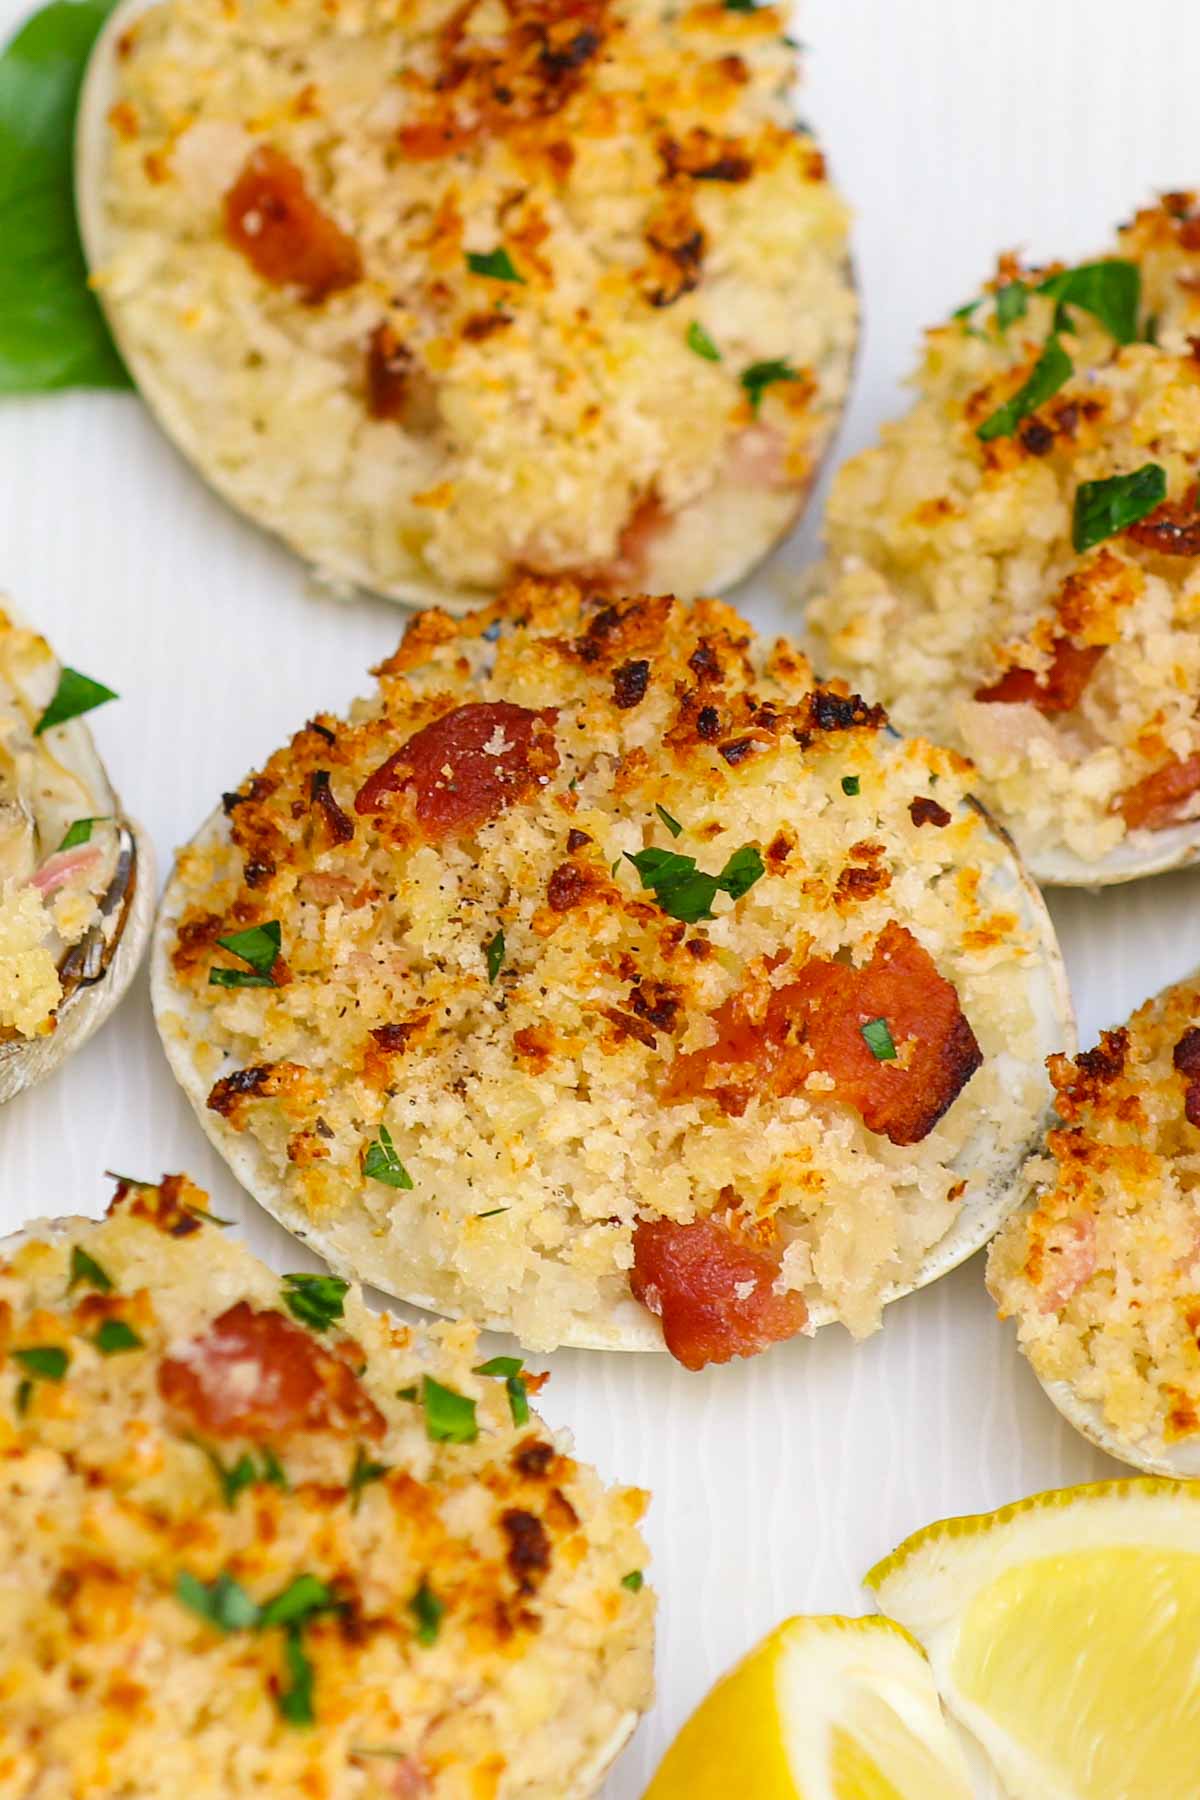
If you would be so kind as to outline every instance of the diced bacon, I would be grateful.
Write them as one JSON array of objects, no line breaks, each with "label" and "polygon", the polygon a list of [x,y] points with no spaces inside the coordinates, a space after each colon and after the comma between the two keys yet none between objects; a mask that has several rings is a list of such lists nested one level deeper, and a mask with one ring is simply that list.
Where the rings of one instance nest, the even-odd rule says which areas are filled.
[{"label": "diced bacon", "polygon": [[37,889],[44,899],[48,898],[76,876],[94,868],[100,861],[103,853],[100,846],[91,843],[67,850],[54,853],[40,867],[30,879],[30,884]]},{"label": "diced bacon", "polygon": [[306,303],[316,305],[332,293],[355,284],[364,273],[358,247],[316,203],[307,190],[302,172],[292,161],[267,144],[253,150],[225,198],[225,225],[230,242],[243,253],[263,280],[279,286],[298,286]]},{"label": "diced bacon", "polygon": [[1097,1260],[1093,1220],[1088,1217],[1078,1217],[1055,1224],[1047,1235],[1043,1247],[1042,1269],[1049,1282],[1042,1287],[1041,1311],[1047,1313],[1059,1311],[1087,1281],[1095,1270]]},{"label": "diced bacon", "polygon": [[982,703],[1031,704],[1045,716],[1070,711],[1077,706],[1098,662],[1104,653],[1104,646],[1079,646],[1069,639],[1060,637],[1055,640],[1050,668],[1043,675],[1018,667],[1009,669],[996,683],[976,690],[973,698]]},{"label": "diced bacon", "polygon": [[432,843],[475,831],[542,784],[559,764],[554,734],[557,708],[534,711],[505,701],[462,705],[421,729],[368,778],[356,797],[356,811],[361,815],[386,813],[393,796],[408,795],[420,830]]},{"label": "diced bacon", "polygon": [[1200,753],[1194,753],[1185,759],[1174,757],[1118,795],[1116,807],[1130,829],[1160,830],[1181,822],[1188,804],[1200,790]]},{"label": "diced bacon", "polygon": [[362,891],[363,884],[346,875],[323,871],[308,870],[298,880],[296,890],[299,899],[324,907],[339,902],[348,906],[353,905],[355,895]]},{"label": "diced bacon", "polygon": [[260,1311],[241,1301],[216,1318],[206,1331],[159,1365],[158,1388],[165,1402],[188,1418],[200,1434],[219,1438],[242,1437],[272,1441],[303,1431],[355,1432],[376,1439],[383,1434],[384,1420],[349,1366],[308,1332],[275,1310]]},{"label": "diced bacon", "polygon": [[1173,1066],[1184,1077],[1185,1089],[1185,1116],[1193,1126],[1200,1127],[1200,1028],[1192,1026],[1185,1031],[1173,1048]]},{"label": "diced bacon", "polygon": [[1125,535],[1140,546],[1165,557],[1180,558],[1194,558],[1200,555],[1200,517],[1197,509],[1200,502],[1200,492],[1194,487],[1184,501],[1164,502],[1150,514],[1126,528]]},{"label": "diced bacon", "polygon": [[[710,1093],[727,1113],[741,1113],[754,1095],[781,1098],[801,1092],[809,1075],[818,1069],[835,1080],[832,1098],[856,1107],[868,1128],[900,1146],[919,1142],[931,1131],[982,1062],[982,1054],[952,984],[940,975],[931,957],[907,929],[891,920],[881,933],[868,964],[858,968],[814,957],[790,983],[772,992],[760,1019],[751,1015],[744,997],[736,994],[712,1018],[718,1035],[715,1043],[676,1059],[666,1096],[673,1101]],[[885,1021],[898,1056],[893,1060],[878,1060],[863,1035],[862,1027],[877,1018]]]},{"label": "diced bacon", "polygon": [[666,1348],[686,1368],[697,1371],[708,1364],[756,1355],[773,1343],[795,1336],[807,1324],[807,1308],[800,1293],[773,1291],[779,1272],[778,1259],[740,1244],[725,1226],[709,1218],[685,1225],[662,1220],[640,1222],[634,1234],[634,1264],[630,1279],[634,1296],[661,1319]]}]

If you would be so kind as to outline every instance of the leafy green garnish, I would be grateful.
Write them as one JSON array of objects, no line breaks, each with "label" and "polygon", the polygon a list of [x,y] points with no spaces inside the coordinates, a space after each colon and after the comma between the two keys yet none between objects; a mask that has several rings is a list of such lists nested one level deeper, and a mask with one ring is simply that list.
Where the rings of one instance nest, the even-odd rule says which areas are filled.
[{"label": "leafy green garnish", "polygon": [[94,1345],[100,1353],[107,1356],[135,1350],[143,1347],[143,1340],[124,1320],[110,1317],[102,1322],[93,1340]]},{"label": "leafy green garnish", "polygon": [[882,1017],[878,1017],[863,1024],[860,1028],[861,1034],[872,1054],[879,1061],[894,1061],[898,1055],[887,1020]]},{"label": "leafy green garnish", "polygon": [[378,1139],[369,1145],[363,1160],[363,1175],[397,1189],[412,1190],[414,1183],[395,1149],[393,1141],[386,1126],[380,1125]]},{"label": "leafy green garnish", "polygon": [[760,10],[758,0],[723,0],[724,10],[736,13],[752,13]]},{"label": "leafy green garnish", "polygon": [[446,1607],[430,1589],[426,1581],[422,1580],[409,1605],[416,1627],[417,1642],[426,1647],[430,1647],[436,1642]]},{"label": "leafy green garnish", "polygon": [[1163,467],[1148,462],[1130,474],[1080,484],[1076,492],[1073,525],[1073,544],[1077,553],[1081,553],[1125,529],[1150,513],[1166,499],[1167,477]]},{"label": "leafy green garnish", "polygon": [[13,1350],[12,1354],[15,1361],[33,1378],[57,1382],[63,1379],[70,1364],[70,1355],[66,1349],[58,1346],[30,1346]]},{"label": "leafy green garnish", "polygon": [[782,382],[790,382],[799,379],[799,372],[786,360],[772,359],[754,363],[741,373],[740,382],[748,397],[752,411],[758,414],[763,394],[767,387]]},{"label": "leafy green garnish", "polygon": [[348,1281],[331,1275],[304,1273],[288,1273],[283,1276],[283,1298],[289,1310],[298,1321],[319,1332],[327,1330],[331,1324],[344,1316],[344,1297],[350,1287]]},{"label": "leafy green garnish", "polygon": [[686,336],[687,346],[696,354],[706,360],[717,362],[721,360],[721,353],[704,327],[697,319],[690,323]]},{"label": "leafy green garnish", "polygon": [[288,1681],[278,1692],[277,1703],[280,1714],[289,1723],[295,1725],[312,1725],[315,1721],[314,1695],[315,1672],[303,1646],[302,1634],[299,1627],[292,1627],[287,1631],[285,1639],[285,1659]]},{"label": "leafy green garnish", "polygon": [[478,1435],[475,1401],[443,1385],[427,1374],[422,1381],[421,1396],[425,1414],[427,1435],[431,1441],[468,1444],[474,1442]]},{"label": "leafy green garnish", "polygon": [[529,1422],[530,1414],[526,1384],[522,1376],[523,1360],[511,1357],[498,1356],[477,1367],[474,1372],[479,1375],[504,1379],[513,1425],[521,1426]]},{"label": "leafy green garnish", "polygon": [[260,1609],[240,1583],[226,1573],[217,1576],[213,1582],[205,1583],[188,1571],[182,1571],[176,1577],[175,1590],[176,1598],[205,1621],[223,1632],[230,1632],[255,1628],[259,1621]]},{"label": "leafy green garnish", "polygon": [[684,827],[660,804],[656,804],[656,811],[660,819],[674,838],[682,834]]},{"label": "leafy green garnish", "polygon": [[485,954],[489,983],[494,983],[503,965],[506,947],[503,929],[498,929],[485,946]]},{"label": "leafy green garnish", "polygon": [[858,796],[860,789],[860,777],[852,775],[843,777],[841,783],[843,793],[850,797]]},{"label": "leafy green garnish", "polygon": [[33,1382],[28,1378],[24,1378],[18,1384],[15,1397],[15,1406],[18,1416],[22,1417],[26,1414],[33,1395]]},{"label": "leafy green garnish", "polygon": [[1136,341],[1141,290],[1141,273],[1138,265],[1130,261],[1112,258],[1082,265],[1050,277],[1037,291],[1058,301],[1055,330],[1069,328],[1069,320],[1063,313],[1064,306],[1075,305],[1092,314],[1121,345]]},{"label": "leafy green garnish", "polygon": [[274,1450],[270,1446],[261,1448],[262,1470],[262,1481],[285,1491],[291,1490],[289,1480]]},{"label": "leafy green garnish", "polygon": [[59,852],[90,842],[93,825],[107,821],[108,815],[78,819],[71,824],[58,847]]},{"label": "leafy green garnish", "polygon": [[197,1447],[201,1449],[211,1465],[221,1487],[226,1506],[233,1510],[242,1491],[258,1483],[273,1485],[286,1490],[289,1486],[287,1478],[273,1450],[268,1447],[261,1449],[262,1469],[258,1469],[249,1453],[243,1453],[236,1462],[227,1468],[216,1451],[197,1440]]},{"label": "leafy green garnish", "polygon": [[282,936],[280,923],[274,920],[216,939],[217,944],[248,965],[247,970],[234,970],[213,966],[209,972],[209,984],[230,987],[274,986],[273,970],[280,953]]},{"label": "leafy green garnish", "polygon": [[226,1633],[245,1630],[266,1630],[281,1626],[285,1633],[285,1661],[288,1679],[276,1698],[281,1717],[296,1725],[314,1723],[313,1697],[315,1674],[302,1645],[304,1624],[322,1613],[338,1610],[340,1604],[327,1584],[310,1574],[301,1574],[272,1599],[260,1607],[234,1578],[224,1572],[211,1583],[205,1583],[185,1570],[176,1577],[175,1593],[178,1600],[214,1627]]},{"label": "leafy green garnish", "polygon": [[390,1470],[388,1465],[370,1460],[361,1444],[356,1447],[355,1459],[348,1482],[348,1493],[352,1512],[357,1512],[360,1503],[362,1491],[366,1486],[384,1478]]},{"label": "leafy green garnish", "polygon": [[303,1623],[316,1614],[336,1609],[338,1603],[328,1585],[312,1574],[306,1573],[298,1576],[276,1596],[262,1607],[257,1621],[260,1628]]},{"label": "leafy green garnish", "polygon": [[639,1569],[634,1569],[621,1578],[621,1586],[634,1594],[642,1590],[644,1584],[644,1572]]},{"label": "leafy green garnish", "polygon": [[1061,389],[1074,372],[1074,365],[1056,336],[1051,336],[1027,380],[1009,400],[994,410],[977,430],[977,436],[985,442],[1012,435],[1021,421],[1035,411]]},{"label": "leafy green garnish", "polygon": [[502,246],[490,252],[468,252],[466,258],[469,269],[474,274],[505,282],[526,285],[525,279],[517,270],[506,248]]},{"label": "leafy green garnish", "polygon": [[996,293],[995,314],[997,327],[1003,334],[1010,325],[1026,315],[1028,309],[1029,289],[1024,280],[1016,279],[998,289]]},{"label": "leafy green garnish", "polygon": [[654,892],[657,904],[671,916],[689,923],[713,918],[712,903],[718,891],[725,891],[736,901],[766,872],[759,852],[754,846],[744,846],[732,854],[718,875],[710,875],[697,869],[695,858],[654,847],[625,856],[637,871],[643,888]]},{"label": "leafy green garnish", "polygon": [[67,666],[62,666],[55,695],[34,727],[34,736],[40,735],[52,728],[84,714],[119,696],[112,689]]},{"label": "leafy green garnish", "polygon": [[72,1251],[68,1292],[82,1281],[101,1292],[110,1292],[113,1287],[112,1279],[97,1261],[79,1245],[74,1245]]},{"label": "leafy green garnish", "polygon": [[128,388],[131,384],[89,285],[74,210],[72,162],[75,115],[81,78],[91,49],[112,8],[113,0],[54,0],[25,23],[0,56],[0,243],[0,393],[33,393],[75,387]]}]

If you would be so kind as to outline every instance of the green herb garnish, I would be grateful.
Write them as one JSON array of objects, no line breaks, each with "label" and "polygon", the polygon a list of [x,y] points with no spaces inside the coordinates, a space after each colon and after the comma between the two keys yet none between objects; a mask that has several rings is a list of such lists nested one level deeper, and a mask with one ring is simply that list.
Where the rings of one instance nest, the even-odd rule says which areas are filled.
[{"label": "green herb garnish", "polygon": [[426,1581],[423,1580],[409,1604],[416,1627],[417,1642],[426,1647],[430,1647],[436,1642],[446,1607],[430,1589]]},{"label": "green herb garnish", "polygon": [[477,275],[500,281],[525,285],[525,279],[517,270],[506,248],[501,247],[489,252],[468,252],[466,259],[470,271]]},{"label": "green herb garnish", "polygon": [[345,1295],[350,1287],[348,1281],[331,1275],[303,1273],[288,1273],[283,1276],[283,1298],[289,1310],[298,1321],[319,1332],[324,1331],[332,1324],[343,1317]]},{"label": "green herb garnish", "polygon": [[860,792],[860,778],[854,775],[842,777],[841,782],[841,787],[844,794],[851,797],[857,796]]},{"label": "green herb garnish", "polygon": [[491,1209],[474,1214],[475,1219],[483,1220],[502,1215],[511,1209],[506,1206]]},{"label": "green herb garnish", "polygon": [[336,1609],[338,1603],[328,1585],[312,1574],[306,1573],[297,1577],[261,1608],[257,1621],[260,1628],[304,1623],[314,1615]]},{"label": "green herb garnish", "polygon": [[33,1382],[27,1378],[23,1378],[18,1384],[15,1397],[15,1405],[18,1416],[22,1417],[26,1414],[33,1395]]},{"label": "green herb garnish", "polygon": [[878,1017],[863,1024],[860,1028],[861,1034],[872,1054],[879,1061],[894,1061],[898,1055],[887,1020],[882,1017]]},{"label": "green herb garnish", "polygon": [[290,1491],[290,1482],[274,1450],[268,1446],[262,1448],[260,1452],[262,1463],[262,1479],[264,1483],[274,1486],[284,1491]]},{"label": "green herb garnish", "polygon": [[88,1284],[101,1292],[110,1292],[113,1287],[112,1279],[97,1261],[93,1258],[79,1245],[74,1245],[72,1251],[68,1292],[81,1282]]},{"label": "green herb garnish", "polygon": [[766,872],[760,853],[754,846],[744,846],[732,854],[718,875],[710,875],[697,869],[695,858],[670,851],[652,848],[625,856],[637,871],[643,888],[654,892],[657,904],[672,917],[690,923],[713,918],[712,903],[718,891],[725,891],[736,901]]},{"label": "green herb garnish", "polygon": [[749,399],[752,412],[758,414],[765,388],[778,383],[799,380],[799,373],[787,360],[773,359],[754,363],[741,373],[740,382]]},{"label": "green herb garnish", "polygon": [[1073,544],[1077,553],[1082,553],[1125,529],[1150,513],[1166,499],[1167,477],[1163,467],[1153,463],[1148,463],[1130,474],[1081,484],[1076,492],[1073,525]]},{"label": "green herb garnish", "polygon": [[475,1401],[448,1388],[427,1375],[422,1380],[421,1396],[425,1414],[427,1435],[431,1441],[468,1444],[474,1442],[478,1435]]},{"label": "green herb garnish", "polygon": [[995,312],[997,326],[1001,333],[1005,333],[1010,325],[1026,315],[1028,310],[1029,288],[1023,280],[1017,279],[1003,285],[996,293]]},{"label": "green herb garnish", "polygon": [[487,1377],[504,1378],[513,1424],[520,1427],[529,1422],[530,1416],[527,1389],[522,1373],[524,1365],[521,1359],[499,1356],[474,1369],[474,1373]]},{"label": "green herb garnish", "polygon": [[1135,263],[1121,259],[1106,259],[1067,270],[1051,277],[1039,287],[1038,292],[1057,300],[1055,329],[1071,328],[1063,310],[1066,306],[1075,305],[1092,314],[1120,345],[1136,341],[1141,290],[1141,272]]},{"label": "green herb garnish", "polygon": [[315,1671],[304,1649],[301,1628],[293,1627],[288,1629],[285,1638],[285,1662],[287,1673],[287,1684],[278,1692],[277,1703],[280,1714],[288,1723],[295,1725],[312,1725],[315,1721],[314,1697]]},{"label": "green herb garnish", "polygon": [[357,1512],[360,1502],[363,1489],[368,1485],[384,1478],[389,1471],[389,1466],[379,1462],[370,1461],[361,1444],[356,1447],[355,1459],[348,1482],[348,1493],[352,1512]]},{"label": "green herb garnish", "polygon": [[243,1453],[236,1462],[227,1468],[217,1453],[206,1446],[202,1446],[221,1487],[226,1507],[233,1510],[242,1491],[255,1484],[259,1477],[254,1462],[248,1453]]},{"label": "green herb garnish", "polygon": [[217,944],[248,965],[247,970],[233,970],[220,967],[210,967],[209,985],[232,987],[274,986],[273,970],[281,949],[281,927],[279,921],[270,921],[217,939]]},{"label": "green herb garnish", "polygon": [[50,729],[118,697],[113,690],[67,666],[62,666],[54,696],[34,727],[34,736],[40,735]]},{"label": "green herb garnish", "polygon": [[323,1613],[338,1610],[339,1604],[329,1586],[311,1574],[302,1574],[266,1604],[259,1606],[236,1580],[225,1572],[207,1584],[185,1570],[176,1577],[175,1590],[177,1600],[222,1632],[282,1628],[285,1633],[285,1662],[288,1682],[278,1692],[277,1703],[281,1716],[297,1726],[315,1722],[313,1696],[315,1673],[303,1647],[303,1628],[311,1619]]},{"label": "green herb garnish", "polygon": [[63,1380],[70,1363],[70,1355],[66,1349],[58,1346],[33,1346],[14,1349],[12,1353],[14,1359],[32,1378],[57,1382]]},{"label": "green herb garnish", "polygon": [[698,320],[693,320],[689,326],[686,337],[687,346],[696,354],[706,360],[717,362],[721,360],[721,353],[704,327]]},{"label": "green herb garnish", "polygon": [[985,442],[1012,435],[1021,421],[1056,394],[1070,378],[1074,371],[1073,363],[1056,336],[1051,336],[1028,379],[1009,400],[994,410],[977,430],[977,436]]},{"label": "green herb garnish", "polygon": [[0,393],[34,393],[75,387],[127,388],[133,385],[117,353],[88,279],[75,217],[73,190],[74,123],[80,84],[90,51],[112,8],[112,0],[56,0],[27,20],[0,56],[0,242]]},{"label": "green herb garnish", "polygon": [[640,1591],[644,1585],[644,1574],[642,1570],[636,1569],[629,1572],[621,1578],[621,1586],[634,1594]]},{"label": "green herb garnish", "polygon": [[656,804],[655,810],[661,820],[672,836],[676,838],[682,834],[684,827],[660,804]]},{"label": "green herb garnish", "polygon": [[489,983],[494,983],[503,965],[506,947],[503,929],[498,929],[485,946],[485,954]]},{"label": "green herb garnish", "polygon": [[179,1601],[211,1625],[224,1632],[252,1629],[259,1625],[260,1609],[239,1582],[224,1572],[211,1583],[205,1583],[188,1571],[182,1571],[176,1576],[175,1595]]},{"label": "green herb garnish", "polygon": [[392,1138],[386,1126],[380,1125],[378,1139],[370,1144],[364,1156],[363,1169],[364,1176],[398,1189],[411,1190],[415,1184],[396,1152]]},{"label": "green herb garnish", "polygon": [[143,1347],[143,1339],[124,1321],[117,1318],[110,1318],[103,1321],[92,1341],[99,1352],[107,1356],[135,1350]]},{"label": "green herb garnish", "polygon": [[95,824],[108,821],[108,815],[78,819],[71,824],[58,847],[59,851],[70,849],[89,842],[92,835],[92,829]]}]

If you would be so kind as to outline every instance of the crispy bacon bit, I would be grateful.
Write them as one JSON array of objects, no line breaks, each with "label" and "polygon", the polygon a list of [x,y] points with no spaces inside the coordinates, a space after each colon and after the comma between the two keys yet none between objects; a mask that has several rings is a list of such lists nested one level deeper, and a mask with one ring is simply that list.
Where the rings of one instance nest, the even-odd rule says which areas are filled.
[{"label": "crispy bacon bit", "polygon": [[951,814],[930,796],[917,796],[910,802],[909,809],[911,819],[916,826],[921,827],[929,824],[942,828],[951,823]]},{"label": "crispy bacon bit", "polygon": [[224,1312],[176,1355],[163,1359],[158,1372],[158,1389],[166,1404],[187,1417],[202,1436],[222,1438],[244,1437],[272,1441],[302,1431],[358,1432],[376,1440],[384,1434],[385,1421],[347,1364],[308,1332],[275,1310],[257,1310],[242,1300]]},{"label": "crispy bacon bit", "polygon": [[618,1044],[632,1038],[651,1050],[656,1049],[657,1039],[654,1027],[644,1018],[617,1008],[605,1006],[599,1010],[612,1027]]},{"label": "crispy bacon bit", "polygon": [[824,733],[841,731],[863,726],[878,730],[887,724],[886,711],[879,705],[869,706],[858,694],[845,696],[828,689],[818,689],[807,696],[810,729]]},{"label": "crispy bacon bit", "polygon": [[357,246],[309,195],[301,169],[270,145],[262,145],[252,151],[236,181],[225,196],[225,225],[230,242],[245,255],[259,275],[272,284],[298,287],[305,302],[315,306],[331,294],[359,282],[364,271]]},{"label": "crispy bacon bit", "polygon": [[[761,1020],[752,1016],[740,994],[725,1003],[711,1019],[718,1033],[715,1043],[676,1059],[665,1096],[673,1102],[710,1094],[728,1114],[740,1114],[755,1094],[777,1098],[797,1094],[815,1069],[835,1078],[834,1098],[857,1109],[869,1129],[900,1145],[916,1143],[928,1135],[982,1063],[982,1054],[952,986],[908,929],[890,920],[878,939],[869,962],[860,969],[815,957],[803,966],[794,981],[772,991]],[[862,1026],[877,1017],[885,1019],[898,1054],[895,1060],[878,1061],[862,1036]]]},{"label": "crispy bacon bit", "polygon": [[1043,1246],[1041,1312],[1058,1312],[1087,1281],[1095,1270],[1097,1258],[1094,1233],[1094,1220],[1090,1217],[1077,1217],[1056,1223],[1047,1234]]},{"label": "crispy bacon bit", "polygon": [[571,910],[580,903],[589,885],[587,872],[572,862],[563,862],[557,866],[551,875],[547,887],[547,902],[552,911],[560,914]]},{"label": "crispy bacon bit", "polygon": [[409,396],[409,387],[414,361],[412,354],[399,339],[390,324],[382,322],[371,332],[366,357],[366,392],[368,414],[378,420],[397,420],[403,417]]},{"label": "crispy bacon bit", "polygon": [[1174,757],[1121,793],[1117,798],[1116,807],[1129,829],[1165,829],[1179,822],[1186,816],[1187,803],[1200,791],[1200,751],[1184,759]]},{"label": "crispy bacon bit", "polygon": [[431,843],[475,831],[546,781],[559,762],[554,735],[557,708],[535,711],[504,701],[461,705],[420,730],[367,779],[355,800],[358,815],[384,814],[393,795],[409,796],[419,829]]},{"label": "crispy bacon bit", "polygon": [[1200,1028],[1194,1026],[1187,1029],[1174,1047],[1173,1056],[1174,1067],[1185,1077],[1185,1115],[1191,1125],[1200,1127]]},{"label": "crispy bacon bit", "polygon": [[1042,675],[1021,667],[1009,668],[996,683],[976,689],[974,697],[978,702],[1007,704],[1030,703],[1044,715],[1068,712],[1077,706],[1098,662],[1104,654],[1105,646],[1079,646],[1066,637],[1054,639],[1053,658],[1049,669]]},{"label": "crispy bacon bit", "polygon": [[550,1569],[552,1555],[550,1541],[541,1518],[522,1509],[512,1508],[502,1514],[500,1524],[508,1540],[507,1563],[521,1594],[534,1593]]},{"label": "crispy bacon bit", "polygon": [[338,803],[331,789],[329,771],[317,769],[313,772],[310,785],[310,797],[313,803],[322,813],[331,841],[335,844],[343,844],[353,839],[355,830],[354,824]]},{"label": "crispy bacon bit", "polygon": [[[1200,557],[1200,494],[1194,486],[1184,502],[1166,501],[1148,515],[1126,528],[1125,535],[1142,547],[1165,557]],[[1193,356],[1196,352],[1197,340],[1193,339]]]},{"label": "crispy bacon bit", "polygon": [[637,706],[645,696],[649,681],[650,662],[645,659],[629,660],[616,669],[613,676],[613,697],[615,705],[620,709],[627,710]]},{"label": "crispy bacon bit", "polygon": [[662,1220],[639,1222],[634,1234],[633,1296],[661,1319],[667,1350],[686,1368],[696,1371],[711,1363],[756,1355],[773,1343],[795,1336],[807,1324],[807,1309],[802,1296],[795,1292],[775,1293],[779,1260],[740,1244],[726,1227],[711,1218],[684,1225]]},{"label": "crispy bacon bit", "polygon": [[634,1014],[658,1030],[672,1031],[682,1004],[680,992],[668,983],[648,979],[632,987],[629,997],[629,1005]]}]

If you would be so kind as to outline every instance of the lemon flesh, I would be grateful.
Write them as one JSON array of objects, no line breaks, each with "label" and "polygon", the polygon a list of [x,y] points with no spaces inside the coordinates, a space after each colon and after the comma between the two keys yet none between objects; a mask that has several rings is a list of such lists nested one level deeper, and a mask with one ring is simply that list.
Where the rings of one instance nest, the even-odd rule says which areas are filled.
[{"label": "lemon flesh", "polygon": [[1013,1800],[1195,1800],[1200,1791],[1200,1490],[1187,1483],[1134,1479],[1042,1495],[993,1515],[945,1522],[916,1535],[867,1577],[882,1608],[911,1629],[929,1653],[935,1679],[948,1706],[983,1744]]},{"label": "lemon flesh", "polygon": [[681,1731],[646,1793],[645,1800],[727,1800],[739,1794],[753,1800],[970,1800],[971,1790],[962,1756],[943,1717],[925,1658],[908,1635],[885,1619],[794,1618],[781,1625],[719,1682]]}]

